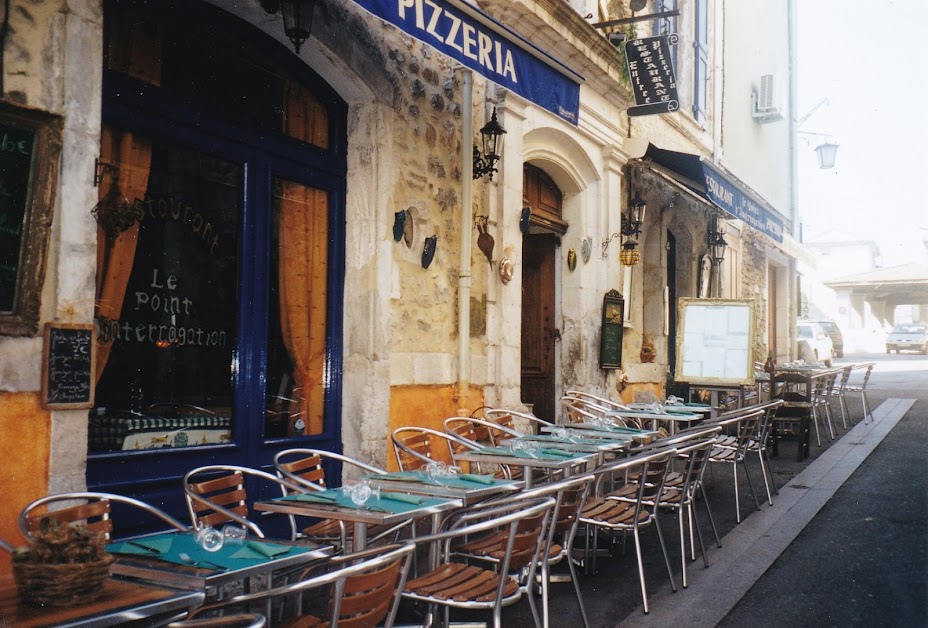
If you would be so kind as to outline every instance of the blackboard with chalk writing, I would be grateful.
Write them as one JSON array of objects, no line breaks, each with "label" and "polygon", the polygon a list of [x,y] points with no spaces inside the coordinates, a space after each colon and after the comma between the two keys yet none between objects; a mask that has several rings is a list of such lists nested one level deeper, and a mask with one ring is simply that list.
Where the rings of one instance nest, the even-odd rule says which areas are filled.
[{"label": "blackboard with chalk writing", "polygon": [[73,408],[89,408],[93,406],[94,383],[93,325],[48,323],[45,327],[43,360],[42,399],[45,406],[52,409]]}]

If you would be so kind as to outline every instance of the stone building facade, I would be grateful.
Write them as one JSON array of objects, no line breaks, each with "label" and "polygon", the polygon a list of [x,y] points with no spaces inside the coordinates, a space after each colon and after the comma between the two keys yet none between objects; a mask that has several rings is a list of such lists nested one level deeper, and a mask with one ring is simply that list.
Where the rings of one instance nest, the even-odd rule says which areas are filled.
[{"label": "stone building facade", "polygon": [[[623,55],[592,22],[629,16],[620,1],[589,9],[557,0],[446,0],[449,11],[476,6],[582,77],[576,125],[452,61],[432,46],[373,16],[354,0],[318,0],[311,37],[295,55],[277,14],[269,14],[258,0],[168,4],[171,14],[127,0],[44,0],[14,5],[3,71],[6,101],[61,116],[62,149],[35,332],[0,337],[0,455],[11,462],[0,480],[0,502],[9,514],[41,494],[91,487],[135,494],[181,513],[179,480],[184,470],[212,461],[267,466],[274,452],[293,445],[332,449],[384,467],[393,465],[389,433],[403,424],[440,428],[443,419],[487,406],[544,410],[552,420],[559,416],[558,399],[568,389],[586,389],[629,402],[642,391],[662,396],[673,368],[675,300],[700,295],[708,226],[715,217],[724,222],[730,250],[722,266],[722,296],[757,302],[756,356],[766,354],[771,309],[785,317],[791,306],[790,247],[726,214],[701,191],[646,159],[648,145],[699,157],[723,169],[723,58],[722,2],[680,0],[677,21],[647,20],[622,33],[638,37],[672,29],[681,37],[676,49],[681,108],[674,113],[630,119],[625,112],[633,102]],[[100,261],[113,251],[91,212],[134,172],[149,182],[133,192],[119,188],[130,204],[156,199],[156,185],[176,185],[168,174],[193,168],[189,151],[218,158],[212,171],[199,175],[197,186],[212,186],[220,169],[242,206],[217,208],[240,243],[220,273],[230,273],[227,319],[212,319],[230,335],[227,370],[211,375],[208,394],[177,382],[183,370],[216,363],[217,354],[185,356],[169,330],[135,353],[113,347],[92,407],[49,409],[42,397],[43,325],[52,322],[101,326]],[[280,299],[292,265],[287,240],[292,187],[323,193],[321,221],[308,231],[325,259],[309,269],[309,290]],[[151,270],[140,263],[122,288],[130,297],[107,320],[129,317],[136,281],[185,283],[207,267],[172,274],[168,260],[199,259],[200,252],[152,244],[152,218],[140,219],[139,247],[155,250]],[[621,368],[600,368],[604,296],[612,290],[625,298]],[[506,132],[495,177],[467,178],[472,147],[494,111]],[[111,132],[145,143],[143,169],[123,155],[124,178],[96,180]],[[620,264],[622,214],[635,193],[649,205],[638,242],[642,260],[635,267]],[[94,448],[95,430],[165,407],[171,422],[127,435],[135,440]],[[292,104],[256,87],[282,84],[327,126],[329,133],[294,135]],[[705,48],[712,70],[694,81],[696,19],[708,20]],[[160,380],[148,390],[117,370],[135,360]],[[302,349],[287,325],[311,309],[307,349]],[[784,269],[774,304],[768,287],[771,258]],[[641,359],[644,338],[654,342],[655,358]],[[184,326],[174,319],[151,323],[154,330]],[[0,523],[0,537],[15,538],[14,523]],[[788,213],[777,204],[769,209],[789,228]],[[156,45],[116,51],[124,40]],[[483,253],[484,229],[494,242],[489,258]],[[526,369],[537,358],[546,370],[541,376]],[[776,140],[769,159],[781,159]]]}]

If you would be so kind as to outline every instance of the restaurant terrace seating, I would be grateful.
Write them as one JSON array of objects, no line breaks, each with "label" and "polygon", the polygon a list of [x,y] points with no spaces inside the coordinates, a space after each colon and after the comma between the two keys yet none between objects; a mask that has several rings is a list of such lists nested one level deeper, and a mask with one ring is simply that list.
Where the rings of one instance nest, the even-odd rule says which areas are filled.
[{"label": "restaurant terrace seating", "polygon": [[420,427],[401,427],[393,431],[391,438],[395,456],[400,470],[409,471],[425,468],[430,462],[439,461],[455,463],[455,453],[459,445],[469,449],[478,449],[479,445],[430,428]]},{"label": "restaurant terrace seating", "polygon": [[[543,427],[550,426],[551,423],[531,414],[502,408],[492,408],[485,410],[484,414],[487,420],[506,427],[520,431],[527,429],[528,433],[539,433]],[[516,425],[516,421],[522,422],[526,424],[526,428],[521,429]]]},{"label": "restaurant terrace seating", "polygon": [[[556,500],[551,521],[545,533],[545,547],[541,552],[540,578],[542,591],[542,625],[546,627],[550,625],[549,591],[551,580],[551,566],[563,562],[567,564],[584,625],[588,627],[589,623],[573,558],[573,546],[580,515],[595,477],[592,473],[561,480],[493,500],[497,502],[531,499],[542,497],[554,497]],[[502,549],[503,535],[497,535],[495,540],[481,539],[468,545],[481,552],[484,556],[494,553],[498,555]]]},{"label": "restaurant terrace seating", "polygon": [[765,415],[767,411],[749,408],[731,412],[726,418],[714,421],[713,424],[724,429],[731,428],[736,430],[734,443],[714,446],[710,453],[709,464],[731,465],[733,474],[734,497],[736,510],[736,522],[741,523],[740,498],[738,476],[738,469],[739,465],[743,467],[750,491],[758,511],[760,506],[755,493],[746,461],[749,444],[753,436],[757,433],[760,422]]},{"label": "restaurant terrace seating", "polygon": [[[104,534],[106,539],[110,539],[114,530],[114,523],[111,515],[113,503],[125,505],[145,514],[147,518],[157,523],[164,524],[181,531],[189,528],[161,510],[137,499],[116,494],[96,492],[71,492],[42,497],[28,504],[20,513],[19,526],[22,533],[27,539],[40,529],[42,518],[50,517],[61,523],[81,523],[92,532]],[[84,503],[61,508],[50,512],[46,509],[50,504],[79,501]],[[137,526],[139,522],[135,520],[132,525]]]},{"label": "restaurant terrace seating", "polygon": [[[184,491],[192,524],[196,530],[209,526],[217,528],[226,523],[234,523],[242,526],[260,538],[265,538],[265,534],[259,526],[250,519],[250,505],[245,486],[245,478],[249,477],[271,485],[276,485],[283,494],[290,492],[303,492],[307,490],[300,485],[260,470],[234,465],[207,465],[190,470],[183,478]],[[293,529],[291,534],[295,537],[297,530]]]},{"label": "restaurant terrace seating", "polygon": [[299,626],[340,626],[346,628],[371,628],[382,625],[388,628],[393,625],[399,605],[399,592],[403,589],[415,547],[410,544],[384,546],[329,559],[320,566],[308,568],[296,582],[262,591],[235,596],[225,600],[202,606],[188,614],[188,620],[208,617],[214,613],[236,608],[249,608],[257,604],[263,605],[270,615],[272,604],[292,600],[318,589],[327,589],[324,617],[317,616],[319,609],[308,604],[296,604],[298,617],[285,619],[282,625]]},{"label": "restaurant terrace seating", "polygon": [[869,363],[855,364],[854,371],[863,371],[863,378],[860,384],[849,384],[846,388],[846,393],[859,393],[863,409],[863,413],[862,417],[865,423],[868,417],[873,420],[872,412],[867,394],[867,385],[875,364]]},{"label": "restaurant terrace seating", "polygon": [[[430,571],[408,582],[402,594],[404,598],[428,605],[428,615],[423,625],[435,625],[434,616],[438,606],[444,607],[446,626],[450,608],[492,611],[494,628],[500,628],[502,609],[519,601],[524,595],[528,598],[533,617],[538,625],[539,618],[532,594],[532,587],[523,587],[512,571],[527,565],[528,571],[525,581],[533,583],[544,544],[541,534],[525,534],[526,528],[544,530],[556,499],[543,499],[511,501],[506,503],[486,503],[459,510],[447,519],[441,532],[415,539],[416,545],[427,549],[436,543],[442,550]],[[505,540],[503,552],[497,557],[493,569],[465,563],[450,549],[477,535],[501,532]],[[535,522],[540,517],[537,527]]]},{"label": "restaurant terrace seating", "polygon": [[[580,520],[585,538],[584,549],[584,565],[587,573],[595,573],[600,530],[609,533],[610,541],[614,532],[633,532],[644,613],[649,611],[640,539],[640,529],[653,525],[659,540],[672,589],[676,590],[666,546],[658,520],[658,509],[646,507],[646,502],[654,503],[664,490],[666,475],[677,449],[667,448],[637,455],[596,469],[595,496],[588,498],[580,515]],[[630,499],[623,493],[621,486],[615,487],[610,494],[604,490],[606,482],[627,473],[638,474],[647,480],[635,484],[634,497]]]},{"label": "restaurant terrace seating", "polygon": [[[387,473],[383,470],[344,455],[324,450],[301,448],[294,448],[278,452],[273,459],[275,470],[279,477],[304,486],[311,491],[325,490],[328,486],[325,467],[327,463],[353,467],[358,472],[378,474]],[[338,543],[340,548],[347,549],[352,541],[353,527],[340,520],[323,520],[302,529],[300,535],[321,542]],[[406,522],[395,526],[370,526],[367,532],[370,542],[375,542],[398,532],[412,522]],[[293,529],[298,529],[294,515],[289,515]]]}]

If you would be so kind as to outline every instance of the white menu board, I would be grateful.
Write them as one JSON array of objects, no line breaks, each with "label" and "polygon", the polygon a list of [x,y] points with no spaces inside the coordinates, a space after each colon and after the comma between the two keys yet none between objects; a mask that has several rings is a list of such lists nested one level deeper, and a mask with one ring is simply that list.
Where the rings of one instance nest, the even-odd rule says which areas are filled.
[{"label": "white menu board", "polygon": [[750,385],[754,383],[753,335],[754,325],[753,302],[742,300],[680,298],[679,303],[675,381],[693,384],[738,385]]}]

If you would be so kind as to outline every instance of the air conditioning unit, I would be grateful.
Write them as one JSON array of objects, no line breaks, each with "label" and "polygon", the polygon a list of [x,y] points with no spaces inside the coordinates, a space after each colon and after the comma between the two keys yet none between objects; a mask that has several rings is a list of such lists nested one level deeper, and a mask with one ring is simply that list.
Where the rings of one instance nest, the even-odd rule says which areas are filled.
[{"label": "air conditioning unit", "polygon": [[768,123],[783,120],[782,91],[778,85],[774,75],[762,75],[760,82],[760,90],[752,92],[752,115],[755,120],[761,123]]}]

